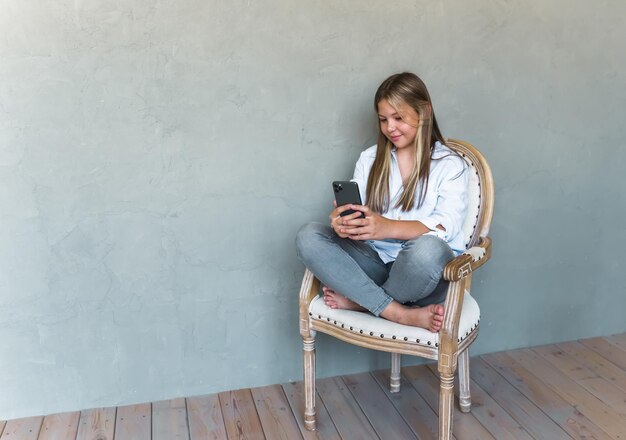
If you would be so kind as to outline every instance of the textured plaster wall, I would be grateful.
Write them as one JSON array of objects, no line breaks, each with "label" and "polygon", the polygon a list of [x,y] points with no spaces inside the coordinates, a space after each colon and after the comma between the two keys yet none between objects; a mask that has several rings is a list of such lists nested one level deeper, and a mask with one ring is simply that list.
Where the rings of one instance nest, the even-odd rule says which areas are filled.
[{"label": "textured plaster wall", "polygon": [[[625,331],[626,278],[622,269],[626,235],[623,173],[625,154],[626,59],[623,55],[625,2],[479,0],[471,2],[425,0],[389,2],[354,0],[340,2],[153,0],[0,0],[0,419],[198,394],[298,379],[301,375],[296,295],[303,269],[294,254],[293,237],[302,222],[325,219],[331,202],[330,180],[349,177],[358,152],[375,141],[371,98],[377,84],[390,73],[407,69],[420,73],[429,85],[445,135],[475,142],[491,161],[497,187],[493,262],[475,276],[475,293],[482,306],[481,334],[474,353]],[[388,366],[388,356],[353,348],[320,335],[318,371],[321,377]]]}]

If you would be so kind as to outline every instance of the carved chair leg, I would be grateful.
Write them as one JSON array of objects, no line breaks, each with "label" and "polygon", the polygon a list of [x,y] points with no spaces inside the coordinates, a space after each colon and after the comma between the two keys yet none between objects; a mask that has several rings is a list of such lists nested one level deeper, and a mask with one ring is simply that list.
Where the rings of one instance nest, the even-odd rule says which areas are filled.
[{"label": "carved chair leg", "polygon": [[451,437],[453,421],[454,401],[454,372],[448,372],[442,373],[440,371],[440,384],[439,407],[439,440],[449,440]]},{"label": "carved chair leg", "polygon": [[304,386],[305,398],[304,421],[305,428],[312,431],[316,429],[315,386],[315,333],[311,330],[311,336],[303,339],[304,369]]},{"label": "carved chair leg", "polygon": [[471,408],[470,381],[469,348],[460,353],[458,370],[459,374],[459,402],[460,410],[465,413],[470,412]]},{"label": "carved chair leg", "polygon": [[391,353],[391,363],[390,386],[390,392],[395,393],[400,391],[400,380],[401,358],[401,353]]}]

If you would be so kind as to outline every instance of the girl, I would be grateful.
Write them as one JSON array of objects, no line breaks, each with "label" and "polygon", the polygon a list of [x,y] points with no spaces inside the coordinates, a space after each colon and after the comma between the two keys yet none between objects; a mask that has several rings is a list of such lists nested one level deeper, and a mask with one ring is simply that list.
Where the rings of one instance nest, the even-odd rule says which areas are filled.
[{"label": "girl", "polygon": [[[442,325],[447,284],[442,278],[443,269],[448,262],[465,249],[461,232],[467,206],[467,174],[464,160],[447,147],[436,120],[427,88],[420,78],[411,73],[399,73],[387,78],[377,90],[374,102],[379,121],[378,144],[362,152],[355,168],[353,180],[358,183],[365,205],[336,206],[330,215],[330,226],[312,222],[299,229],[296,242],[299,257],[323,284],[324,301],[330,308],[367,311],[392,321],[438,332]],[[352,215],[340,216],[348,209],[356,210]]]}]

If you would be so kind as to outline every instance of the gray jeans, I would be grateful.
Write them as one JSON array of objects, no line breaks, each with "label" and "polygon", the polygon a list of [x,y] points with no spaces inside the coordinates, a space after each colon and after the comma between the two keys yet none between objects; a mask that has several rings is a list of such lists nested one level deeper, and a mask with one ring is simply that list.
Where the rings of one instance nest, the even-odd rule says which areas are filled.
[{"label": "gray jeans", "polygon": [[404,304],[421,306],[444,302],[448,283],[442,279],[443,270],[446,264],[454,258],[454,254],[446,242],[436,236],[426,235],[404,242],[395,262],[385,264],[374,249],[365,242],[339,238],[330,226],[319,223],[308,223],[300,229],[296,237],[297,252],[300,259],[324,285],[344,295],[377,316],[394,300]]}]

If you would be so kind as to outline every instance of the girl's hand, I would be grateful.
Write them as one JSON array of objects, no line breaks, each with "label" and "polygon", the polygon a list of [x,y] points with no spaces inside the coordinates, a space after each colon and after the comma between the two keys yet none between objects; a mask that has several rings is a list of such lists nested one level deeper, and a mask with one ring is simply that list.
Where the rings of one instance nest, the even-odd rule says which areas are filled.
[{"label": "girl's hand", "polygon": [[333,201],[335,208],[329,216],[331,226],[337,235],[342,238],[347,238],[351,236],[350,232],[357,227],[348,225],[348,221],[349,222],[361,216],[361,212],[357,211],[351,214],[342,217],[340,214],[350,209],[355,209],[355,205],[345,205],[338,207],[336,206],[336,202]]},{"label": "girl's hand", "polygon": [[[368,206],[356,205],[349,205],[349,209],[357,210],[354,214],[344,217],[343,226],[340,230],[343,234],[347,234],[348,238],[355,240],[382,240],[391,236],[390,229],[392,226],[392,220],[388,219],[373,211]],[[365,218],[359,218],[361,211],[365,216]]]}]

